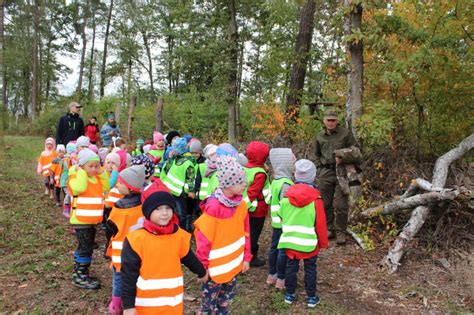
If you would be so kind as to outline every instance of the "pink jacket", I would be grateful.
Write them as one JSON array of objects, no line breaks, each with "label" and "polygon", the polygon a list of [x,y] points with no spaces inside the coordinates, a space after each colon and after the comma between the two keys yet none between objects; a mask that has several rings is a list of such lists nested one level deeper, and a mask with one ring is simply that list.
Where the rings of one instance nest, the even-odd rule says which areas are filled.
[{"label": "pink jacket", "polygon": [[[235,208],[229,208],[220,203],[215,197],[212,196],[202,202],[200,206],[202,211],[211,216],[222,219],[228,218],[232,217],[235,212]],[[211,248],[211,243],[201,231],[199,231],[196,236],[196,242],[197,246],[196,251],[196,256],[207,270],[209,262],[208,261]],[[244,229],[245,233],[244,262],[250,262],[252,258],[250,242],[250,236],[249,217],[247,213]]]}]

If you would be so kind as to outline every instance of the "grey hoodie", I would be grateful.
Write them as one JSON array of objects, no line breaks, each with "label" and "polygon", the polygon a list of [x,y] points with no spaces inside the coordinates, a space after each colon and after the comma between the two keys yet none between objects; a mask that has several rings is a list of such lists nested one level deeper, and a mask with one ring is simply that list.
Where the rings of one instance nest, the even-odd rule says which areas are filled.
[{"label": "grey hoodie", "polygon": [[[295,156],[290,148],[275,148],[270,150],[269,154],[269,158],[273,169],[273,179],[285,178],[292,179],[295,169]],[[284,183],[279,197],[281,200],[287,190],[290,186]]]}]

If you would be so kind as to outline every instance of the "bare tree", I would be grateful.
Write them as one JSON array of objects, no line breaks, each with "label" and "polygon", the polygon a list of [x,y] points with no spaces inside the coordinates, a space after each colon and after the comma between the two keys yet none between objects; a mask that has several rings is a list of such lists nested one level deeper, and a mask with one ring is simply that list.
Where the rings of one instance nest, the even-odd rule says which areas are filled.
[{"label": "bare tree", "polygon": [[5,62],[4,63],[5,57],[5,44],[4,27],[5,5],[4,0],[0,0],[1,15],[0,28],[0,36],[1,54],[0,67],[2,74],[2,101],[3,103],[1,108],[2,114],[2,126],[4,130],[6,128],[8,103],[7,77]]},{"label": "bare tree", "polygon": [[236,19],[236,5],[234,0],[227,1],[227,6],[229,17],[229,25],[228,29],[229,35],[229,57],[230,61],[229,70],[228,93],[227,99],[228,107],[228,138],[231,143],[235,142],[237,135],[237,113],[236,109],[237,105],[237,82],[239,50],[238,49],[238,29]]},{"label": "bare tree", "polygon": [[77,84],[76,95],[77,93],[79,99],[81,98],[83,79],[85,60],[87,45],[86,27],[88,15],[89,6],[90,2],[91,1],[87,0],[85,5],[82,9],[82,13],[83,17],[81,27],[82,49],[80,65],[79,77],[78,86]]},{"label": "bare tree", "polygon": [[104,39],[104,44],[102,61],[100,79],[100,98],[103,98],[105,90],[106,72],[106,65],[107,55],[108,41],[110,29],[111,20],[114,1],[112,0],[110,2],[108,15],[107,20],[106,29]]},{"label": "bare tree", "polygon": [[31,96],[31,102],[32,106],[31,110],[32,114],[32,119],[35,119],[39,114],[39,94],[38,96],[39,88],[39,75],[40,71],[39,69],[38,50],[39,42],[40,12],[41,0],[35,0],[32,6],[33,12],[33,20],[34,20],[32,48],[32,73]]},{"label": "bare tree", "polygon": [[93,6],[92,11],[92,31],[93,29],[91,43],[90,60],[88,78],[88,98],[90,101],[93,97],[94,93],[94,62],[95,36],[96,38],[96,17],[95,6]]}]

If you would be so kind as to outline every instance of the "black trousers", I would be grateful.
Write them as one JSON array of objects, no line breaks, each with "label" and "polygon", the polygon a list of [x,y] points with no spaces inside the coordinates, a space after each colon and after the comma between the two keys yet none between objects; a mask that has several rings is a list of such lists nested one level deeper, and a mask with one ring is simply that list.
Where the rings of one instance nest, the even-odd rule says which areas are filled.
[{"label": "black trousers", "polygon": [[251,252],[254,258],[257,258],[259,246],[258,244],[259,238],[263,229],[265,220],[265,217],[251,217],[249,218],[250,228],[250,229]]},{"label": "black trousers", "polygon": [[75,227],[75,233],[78,244],[75,254],[75,257],[87,258],[91,258],[93,254],[93,250],[95,239],[96,231],[96,227],[93,225],[86,227],[78,227],[80,228]]}]

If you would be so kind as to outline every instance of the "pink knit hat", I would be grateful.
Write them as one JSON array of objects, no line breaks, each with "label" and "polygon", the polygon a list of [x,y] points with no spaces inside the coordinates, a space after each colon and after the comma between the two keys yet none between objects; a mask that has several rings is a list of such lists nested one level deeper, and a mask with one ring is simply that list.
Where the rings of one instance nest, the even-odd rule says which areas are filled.
[{"label": "pink knit hat", "polygon": [[162,133],[158,132],[159,131],[154,131],[153,134],[153,142],[155,143],[159,141],[165,140],[165,139]]},{"label": "pink knit hat", "polygon": [[219,184],[219,188],[226,188],[243,183],[246,180],[246,176],[244,170],[241,165],[237,162],[235,158],[228,156],[219,156],[217,159],[217,169],[218,173],[217,173]]}]

